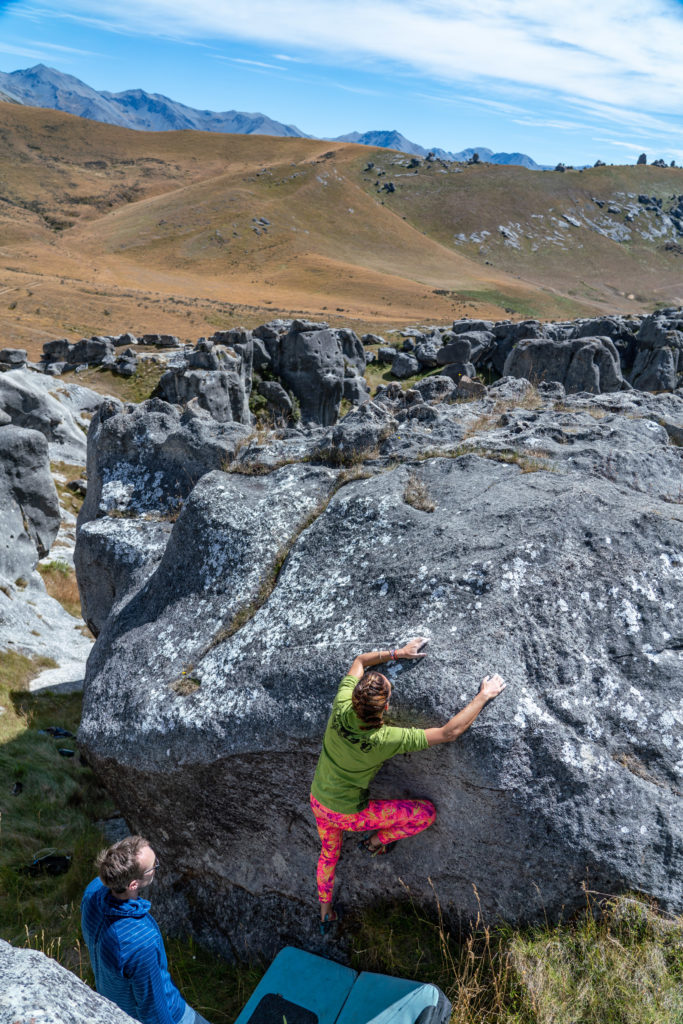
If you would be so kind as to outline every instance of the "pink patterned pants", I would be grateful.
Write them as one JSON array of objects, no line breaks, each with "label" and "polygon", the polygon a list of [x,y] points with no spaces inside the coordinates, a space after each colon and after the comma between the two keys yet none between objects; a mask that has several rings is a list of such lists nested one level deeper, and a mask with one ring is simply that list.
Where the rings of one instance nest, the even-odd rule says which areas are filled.
[{"label": "pink patterned pants", "polygon": [[351,814],[335,812],[323,806],[311,795],[310,800],[322,846],[317,869],[317,882],[319,901],[323,904],[331,904],[336,867],[341,851],[343,831],[361,832],[377,830],[377,838],[384,844],[419,833],[432,825],[436,817],[436,811],[432,803],[426,799],[410,800],[371,800],[365,810]]}]

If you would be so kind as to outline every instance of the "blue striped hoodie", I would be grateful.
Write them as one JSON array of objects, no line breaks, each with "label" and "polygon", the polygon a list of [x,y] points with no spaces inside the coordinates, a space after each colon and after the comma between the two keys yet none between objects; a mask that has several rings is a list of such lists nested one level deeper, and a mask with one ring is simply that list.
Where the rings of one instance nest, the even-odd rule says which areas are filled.
[{"label": "blue striped hoodie", "polygon": [[82,929],[94,972],[97,991],[119,1006],[126,1013],[145,1024],[180,1024],[187,1005],[170,978],[163,941],[158,925],[150,913],[151,902],[142,898],[119,901],[97,877],[86,888],[81,905]]}]

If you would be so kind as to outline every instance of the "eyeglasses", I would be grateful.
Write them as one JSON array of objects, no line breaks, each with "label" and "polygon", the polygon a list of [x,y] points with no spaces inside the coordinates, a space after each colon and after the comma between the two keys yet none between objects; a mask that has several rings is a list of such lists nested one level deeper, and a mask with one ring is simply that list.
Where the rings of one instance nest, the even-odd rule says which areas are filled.
[{"label": "eyeglasses", "polygon": [[142,877],[149,874],[155,872],[159,868],[160,864],[159,860],[155,856],[155,863],[151,868],[147,869],[142,873]]}]

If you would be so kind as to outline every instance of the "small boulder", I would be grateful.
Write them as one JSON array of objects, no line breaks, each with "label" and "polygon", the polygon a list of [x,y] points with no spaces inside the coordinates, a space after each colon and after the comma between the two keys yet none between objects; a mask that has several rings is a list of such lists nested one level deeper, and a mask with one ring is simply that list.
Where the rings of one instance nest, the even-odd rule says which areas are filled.
[{"label": "small boulder", "polygon": [[474,365],[470,362],[454,362],[442,367],[441,373],[452,378],[457,384],[463,376],[470,378],[474,378],[476,371]]},{"label": "small boulder", "polygon": [[139,344],[152,346],[162,348],[181,348],[180,340],[177,337],[165,334],[144,334],[139,340]]},{"label": "small boulder", "polygon": [[273,411],[282,415],[290,416],[293,411],[293,405],[290,397],[285,389],[278,382],[270,381],[260,381],[256,388],[257,392],[264,397]]},{"label": "small boulder", "polygon": [[391,367],[391,374],[399,379],[406,379],[420,372],[420,365],[416,358],[410,354],[405,352],[400,352],[395,355]]},{"label": "small boulder", "polygon": [[355,405],[359,405],[368,400],[370,394],[368,385],[364,378],[360,376],[353,376],[351,377],[345,377],[343,385],[343,398]]},{"label": "small boulder", "polygon": [[457,382],[457,398],[481,398],[485,397],[487,393],[487,389],[485,385],[479,381],[473,379],[467,375],[463,375]]},{"label": "small boulder", "polygon": [[26,350],[8,348],[0,349],[0,370],[4,371],[6,370],[25,368],[27,360],[27,354]]}]

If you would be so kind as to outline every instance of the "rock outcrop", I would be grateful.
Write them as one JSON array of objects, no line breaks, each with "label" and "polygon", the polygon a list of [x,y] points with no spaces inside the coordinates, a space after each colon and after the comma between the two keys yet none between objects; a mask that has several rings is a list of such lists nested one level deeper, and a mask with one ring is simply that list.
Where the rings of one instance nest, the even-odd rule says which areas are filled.
[{"label": "rock outcrop", "polygon": [[37,950],[17,948],[0,939],[0,1021],[4,1024],[136,1024],[130,1017],[109,1000],[95,992],[68,970]]},{"label": "rock outcrop", "polygon": [[[91,644],[79,631],[81,623],[66,612],[58,602],[48,596],[41,576],[35,571],[38,560],[47,555],[57,535],[60,524],[59,500],[50,471],[49,445],[43,433],[18,426],[11,422],[8,415],[0,410],[0,555],[0,650],[12,649],[27,655],[48,655],[63,665],[72,664],[80,657],[84,663]],[[4,375],[9,378],[16,371]]]},{"label": "rock outcrop", "polygon": [[160,396],[170,403],[185,405],[193,399],[216,421],[222,423],[233,422],[245,424],[251,423],[252,418],[249,408],[249,396],[252,384],[253,346],[251,338],[247,338],[241,344],[233,343],[232,347],[216,346],[213,340],[201,339],[194,350],[181,362],[167,371],[160,380],[158,391]]},{"label": "rock outcrop", "polygon": [[249,435],[248,426],[232,422],[218,423],[193,400],[182,413],[178,407],[155,398],[141,405],[126,405],[113,399],[105,400],[89,425],[88,490],[78,520],[78,539],[75,555],[83,617],[96,635],[117,600],[135,583],[140,584],[162,556],[172,523],[190,492],[205,474],[228,464]]},{"label": "rock outcrop", "polygon": [[100,404],[103,396],[73,383],[59,382],[30,370],[10,370],[0,375],[0,408],[16,426],[40,431],[49,443],[50,458],[78,464],[85,462],[86,446],[86,435],[89,423],[88,417]]},{"label": "rock outcrop", "polygon": [[[253,334],[260,343],[255,365],[257,369],[266,370],[279,378],[283,386],[294,395],[299,404],[303,422],[329,426],[337,420],[342,396],[353,402],[364,400],[365,393],[361,383],[366,361],[363,344],[354,332],[345,328],[331,329],[326,322],[295,321],[273,321],[256,329]],[[347,381],[357,379],[360,383],[355,386]]]},{"label": "rock outcrop", "polygon": [[534,382],[556,381],[561,383],[568,392],[585,392],[597,394],[622,390],[624,384],[617,352],[610,339],[584,337],[565,341],[551,339],[525,339],[514,346],[505,360],[503,374],[527,379]]},{"label": "rock outcrop", "polygon": [[[429,796],[439,810],[435,827],[370,864],[346,842],[338,874],[339,900],[351,907],[397,896],[398,877],[418,902],[432,903],[435,891],[448,921],[477,914],[476,892],[486,920],[526,921],[559,914],[583,903],[582,882],[604,892],[638,888],[679,913],[683,907],[683,834],[680,817],[683,677],[680,609],[683,598],[680,513],[683,451],[672,439],[683,424],[683,397],[630,391],[572,395],[557,381],[530,388],[527,380],[505,377],[475,400],[457,403],[457,384],[436,375],[407,391],[392,383],[333,427],[278,433],[233,449],[223,466],[205,458],[203,474],[189,468],[182,507],[161,556],[116,595],[89,660],[80,740],[132,827],[149,835],[167,867],[163,905],[166,922],[193,932],[228,953],[273,953],[284,940],[314,946],[316,833],[308,807],[309,786],[336,683],[357,653],[423,634],[431,639],[428,659],[387,668],[395,688],[391,715],[399,724],[440,725],[473,696],[483,675],[498,670],[509,686],[457,743],[391,762],[377,777],[374,794]],[[115,538],[120,520],[94,517],[111,508],[128,509],[130,527],[178,494],[178,443],[186,424],[178,411],[152,401],[136,409],[103,408],[89,432],[89,484],[84,521]],[[114,544],[99,556],[113,574],[127,555]],[[208,434],[201,445],[190,446],[192,465],[200,464]],[[209,422],[216,434],[239,426]],[[295,338],[325,332],[296,330]]]},{"label": "rock outcrop", "polygon": [[44,557],[57,534],[60,521],[58,497],[50,472],[47,441],[42,433],[8,424],[0,427],[0,506],[2,512],[2,530],[0,534],[0,574],[10,581],[33,570],[38,557]]}]

